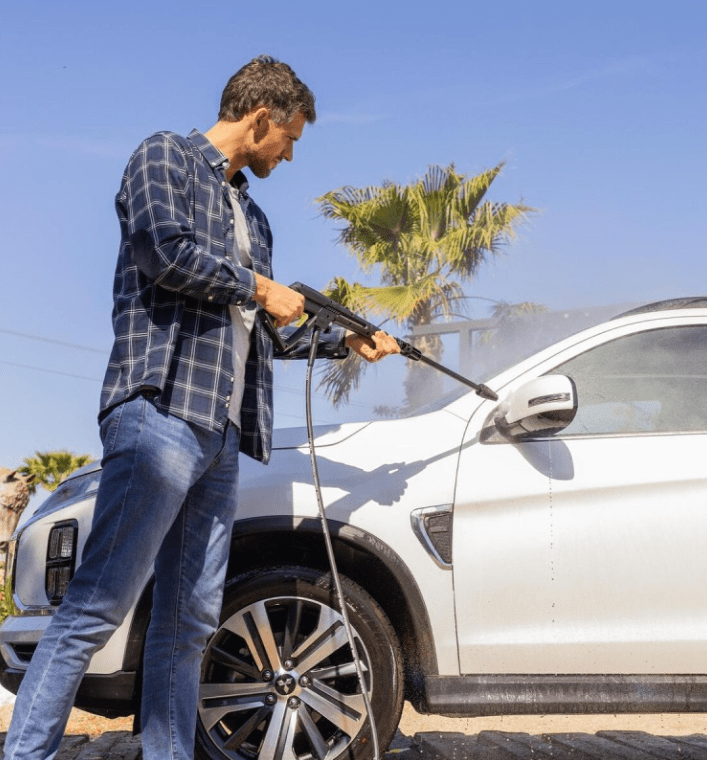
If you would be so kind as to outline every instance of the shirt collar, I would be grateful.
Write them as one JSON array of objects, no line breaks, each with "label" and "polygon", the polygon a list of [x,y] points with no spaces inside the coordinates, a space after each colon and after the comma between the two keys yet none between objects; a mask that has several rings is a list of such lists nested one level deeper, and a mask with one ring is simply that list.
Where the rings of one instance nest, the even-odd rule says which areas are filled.
[{"label": "shirt collar", "polygon": [[234,175],[231,180],[230,184],[237,189],[242,196],[247,197],[247,193],[249,186],[248,180],[242,171],[238,170]]},{"label": "shirt collar", "polygon": [[215,169],[227,162],[226,156],[207,139],[202,133],[195,129],[188,134],[188,139],[197,147],[211,167]]},{"label": "shirt collar", "polygon": [[[188,138],[202,154],[211,167],[215,170],[221,169],[224,173],[229,166],[229,161],[225,155],[209,141],[207,137],[194,128],[189,134]],[[240,170],[236,172],[231,180],[231,185],[237,189],[242,195],[247,196],[247,192],[249,185],[245,175]]]}]

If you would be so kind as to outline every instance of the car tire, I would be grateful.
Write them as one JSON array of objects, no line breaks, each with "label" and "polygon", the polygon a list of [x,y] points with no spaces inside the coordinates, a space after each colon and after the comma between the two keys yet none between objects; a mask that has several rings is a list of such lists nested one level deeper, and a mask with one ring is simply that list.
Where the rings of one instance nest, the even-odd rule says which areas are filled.
[{"label": "car tire", "polygon": [[[202,669],[196,739],[196,757],[204,760],[368,760],[374,749],[362,693],[330,573],[298,566],[281,566],[246,572],[230,579],[226,585],[220,625],[205,652]],[[366,591],[344,576],[340,579],[373,713],[381,756],[394,735],[402,709],[403,695],[400,646],[393,628],[380,607]]]}]

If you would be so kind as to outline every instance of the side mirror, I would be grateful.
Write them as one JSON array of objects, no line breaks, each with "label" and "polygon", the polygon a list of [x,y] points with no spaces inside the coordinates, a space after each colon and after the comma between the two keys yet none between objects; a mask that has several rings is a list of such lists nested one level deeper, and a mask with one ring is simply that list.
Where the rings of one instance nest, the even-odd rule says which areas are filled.
[{"label": "side mirror", "polygon": [[576,414],[578,405],[576,387],[572,379],[562,375],[547,375],[535,379],[524,384],[515,390],[499,406],[494,416],[494,425],[503,436],[508,439],[552,435],[567,427],[573,420]]}]

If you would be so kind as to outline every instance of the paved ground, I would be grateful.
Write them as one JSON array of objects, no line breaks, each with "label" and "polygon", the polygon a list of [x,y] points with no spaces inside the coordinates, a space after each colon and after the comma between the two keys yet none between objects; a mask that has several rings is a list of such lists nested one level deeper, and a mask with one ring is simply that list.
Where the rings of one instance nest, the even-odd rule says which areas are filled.
[{"label": "paved ground", "polygon": [[[424,716],[417,713],[406,703],[397,735],[382,760],[544,760],[548,758],[555,760],[707,760],[707,714],[634,716],[508,716],[500,718],[451,719],[439,716]],[[131,734],[132,719],[105,720],[74,709],[68,732],[56,760],[141,760],[140,740]],[[13,707],[13,696],[0,691],[0,756]]]},{"label": "paved ground", "polygon": [[[533,736],[528,734],[493,731],[483,731],[476,735],[448,732],[433,732],[419,733],[412,737],[398,733],[383,760],[543,760],[547,758],[555,760],[707,760],[707,736],[702,734],[671,737],[662,737],[638,731],[608,731],[595,734],[568,733]],[[56,760],[141,760],[140,741],[127,732],[106,732],[91,741],[86,735],[72,735],[65,738]],[[5,734],[0,734],[0,743],[4,744]]]},{"label": "paved ground", "polygon": [[600,732],[596,734],[569,733],[534,736],[527,734],[490,731],[484,731],[475,736],[447,734],[417,734],[413,742],[417,757],[426,760],[500,760],[504,759],[537,760],[548,758],[561,760],[707,760],[707,736],[701,735],[670,737],[660,737],[641,732]]}]

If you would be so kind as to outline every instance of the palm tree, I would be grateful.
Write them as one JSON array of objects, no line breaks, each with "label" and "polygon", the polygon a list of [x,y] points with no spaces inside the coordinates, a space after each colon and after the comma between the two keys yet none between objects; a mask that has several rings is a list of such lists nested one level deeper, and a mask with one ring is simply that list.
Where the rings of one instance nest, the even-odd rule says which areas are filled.
[{"label": "palm tree", "polygon": [[24,465],[17,469],[19,473],[35,477],[29,486],[30,494],[35,494],[38,484],[52,492],[69,474],[92,461],[94,457],[87,454],[79,455],[64,450],[52,452],[35,452],[35,457],[24,459]]},{"label": "palm tree", "polygon": [[[368,287],[336,277],[327,288],[328,295],[354,311],[371,312],[386,320],[391,319],[409,329],[453,316],[464,296],[462,284],[472,281],[481,264],[490,257],[498,255],[514,237],[518,226],[535,210],[521,203],[515,205],[485,200],[486,192],[503,168],[504,162],[471,178],[457,173],[453,164],[447,167],[431,166],[423,177],[405,187],[391,182],[365,188],[345,187],[328,193],[317,199],[323,217],[346,224],[340,232],[340,240],[356,258],[364,273],[378,270],[383,286]],[[356,355],[343,362],[329,363],[320,384],[336,406],[347,401],[351,391],[358,386],[365,366]],[[427,378],[424,390],[416,380],[421,366],[411,362],[405,385],[407,406],[413,406],[436,392]],[[443,348],[439,336],[418,337],[416,346],[439,362]]]},{"label": "palm tree", "polygon": [[14,531],[22,512],[29,502],[32,477],[18,473],[18,469],[10,470],[0,467],[0,550],[4,551],[8,541]]},{"label": "palm tree", "polygon": [[526,317],[547,312],[548,310],[546,306],[532,302],[524,302],[512,304],[504,301],[498,301],[491,308],[491,316],[496,322],[495,328],[486,330],[480,333],[479,338],[480,342],[486,344],[505,339],[508,335],[513,333],[516,326]]}]

